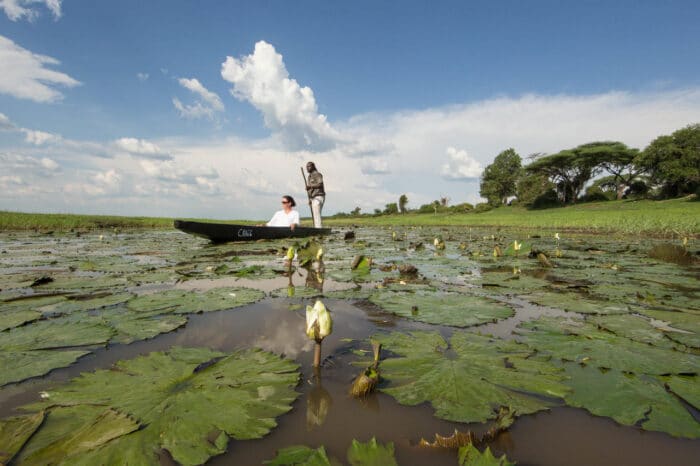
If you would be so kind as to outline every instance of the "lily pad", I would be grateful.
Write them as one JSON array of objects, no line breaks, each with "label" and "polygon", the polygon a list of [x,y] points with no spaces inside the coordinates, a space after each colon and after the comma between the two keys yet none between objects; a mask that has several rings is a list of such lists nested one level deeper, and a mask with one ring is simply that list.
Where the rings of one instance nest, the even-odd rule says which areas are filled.
[{"label": "lily pad", "polygon": [[315,449],[301,445],[303,446],[292,446],[285,448],[279,450],[275,458],[264,462],[264,464],[275,466],[332,466],[323,446]]},{"label": "lily pad", "polygon": [[3,369],[0,373],[0,386],[14,382],[18,382],[33,377],[44,375],[54,369],[71,365],[81,357],[89,353],[89,351],[51,351],[40,350],[36,351],[0,351],[0,365]]},{"label": "lily pad", "polygon": [[[70,457],[70,464],[100,464],[111,465],[134,464],[160,464],[156,453],[162,449],[167,450],[174,460],[183,465],[203,464],[209,457],[225,452],[229,436],[239,440],[260,438],[276,426],[275,418],[291,409],[291,404],[298,395],[294,390],[299,378],[297,364],[261,350],[245,350],[226,355],[206,349],[174,348],[168,352],[158,352],[117,363],[115,368],[81,375],[63,388],[50,392],[50,400],[29,407],[54,410],[61,406],[70,406],[78,412],[97,406],[108,408],[138,421],[142,425],[139,430],[117,436],[107,443],[77,453]],[[39,454],[46,463],[59,462],[63,457],[63,448],[50,449],[57,456],[47,456],[48,447],[72,442],[76,434],[76,421],[67,416],[53,418],[50,413],[45,423],[22,450],[22,458],[29,459]],[[95,424],[94,412],[85,418],[80,418],[80,431]]]},{"label": "lily pad", "polygon": [[371,294],[369,300],[389,312],[410,319],[433,324],[460,327],[467,327],[495,321],[513,316],[514,312],[510,307],[493,300],[487,298],[457,293],[429,293],[424,291],[408,292],[397,292],[388,291]]},{"label": "lily pad", "polygon": [[580,293],[572,292],[538,292],[524,297],[533,303],[545,306],[560,309],[566,311],[587,314],[621,314],[630,312],[629,306],[625,304],[612,302],[605,300],[594,300],[586,297]]},{"label": "lily pad", "polygon": [[62,296],[41,296],[43,297],[25,298],[7,302],[0,303],[0,331],[13,328],[38,319],[42,317],[43,313],[38,309],[43,306],[60,302],[66,299]]},{"label": "lily pad", "polygon": [[474,445],[470,444],[459,449],[459,466],[513,466],[516,464],[508,461],[505,454],[498,458],[494,457],[488,445],[482,454]]},{"label": "lily pad", "polygon": [[374,437],[366,443],[363,443],[353,439],[352,443],[347,452],[347,459],[352,466],[398,466],[394,456],[394,445],[390,442],[385,445],[379,444]]},{"label": "lily pad", "polygon": [[202,292],[178,290],[173,290],[147,295],[140,296],[129,301],[127,306],[131,311],[148,314],[158,314],[170,312],[177,313],[197,313],[223,310],[246,305],[262,299],[265,295],[263,291],[246,288],[217,288]]},{"label": "lily pad", "polygon": [[440,418],[461,422],[483,422],[497,418],[500,407],[505,406],[518,415],[527,414],[546,409],[557,402],[552,398],[561,398],[570,390],[563,385],[564,372],[546,362],[530,358],[533,352],[522,344],[467,332],[455,332],[448,343],[438,333],[418,332],[406,334],[396,332],[387,335],[379,334],[373,337],[384,345],[384,349],[399,356],[381,361],[382,376],[386,382],[380,389],[397,399],[399,403],[412,406],[429,401]]},{"label": "lily pad", "polygon": [[590,322],[595,324],[600,328],[635,341],[669,349],[677,349],[682,346],[665,337],[665,333],[660,327],[652,325],[649,319],[642,316],[630,314],[624,314],[620,315],[600,316],[592,316],[587,319]]},{"label": "lily pad", "polygon": [[693,377],[673,376],[668,378],[666,384],[670,390],[696,409],[700,411],[700,378],[697,376]]},{"label": "lily pad", "polygon": [[630,374],[624,374],[618,370],[602,371],[596,368],[567,363],[566,370],[571,379],[567,383],[574,389],[566,398],[567,404],[584,408],[596,415],[610,417],[624,425],[638,425],[647,430],[662,431],[678,437],[700,438],[700,425],[673,395],[667,392],[659,381]]},{"label": "lily pad", "polygon": [[541,352],[563,360],[579,362],[591,366],[612,369],[639,374],[697,374],[700,370],[700,357],[690,354],[652,346],[642,343],[599,329],[596,325],[581,320],[563,319],[548,317],[542,317],[536,320],[521,323],[519,332],[526,343]]},{"label": "lily pad", "polygon": [[665,311],[649,309],[641,309],[640,313],[652,319],[652,322],[664,333],[667,338],[687,346],[694,348],[700,348],[700,316],[684,312],[672,311]]},{"label": "lily pad", "polygon": [[10,460],[17,454],[25,443],[34,433],[44,420],[44,411],[31,414],[0,420],[0,464],[9,464]]}]

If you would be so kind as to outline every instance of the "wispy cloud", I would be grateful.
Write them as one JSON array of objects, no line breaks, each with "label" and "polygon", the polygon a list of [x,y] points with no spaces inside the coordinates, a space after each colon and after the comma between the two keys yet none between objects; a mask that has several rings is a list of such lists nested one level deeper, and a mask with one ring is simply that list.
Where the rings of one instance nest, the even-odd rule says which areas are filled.
[{"label": "wispy cloud", "polygon": [[0,92],[21,99],[27,99],[42,103],[53,102],[62,99],[63,95],[54,86],[73,87],[82,84],[66,74],[46,68],[46,66],[61,64],[58,60],[47,56],[36,54],[19,46],[5,36],[0,36],[0,61],[3,65],[0,74]]},{"label": "wispy cloud", "polygon": [[215,93],[208,90],[195,78],[189,79],[185,78],[181,78],[177,80],[180,85],[195,94],[196,100],[194,104],[185,105],[178,99],[173,97],[173,103],[181,117],[194,119],[203,118],[208,118],[213,120],[216,113],[224,111],[224,106],[219,96]]},{"label": "wispy cloud", "polygon": [[115,147],[132,155],[145,158],[168,160],[172,158],[168,153],[164,151],[156,144],[143,139],[131,138],[121,138],[113,142]]},{"label": "wispy cloud", "polygon": [[319,113],[312,88],[300,86],[296,80],[290,78],[282,57],[270,43],[260,41],[255,44],[254,53],[238,59],[229,56],[222,65],[221,74],[224,79],[234,85],[230,92],[241,101],[247,101],[263,114],[265,125],[275,133],[290,150],[326,151],[333,148],[339,141],[340,135],[328,122],[325,115]]},{"label": "wispy cloud", "polygon": [[149,74],[147,73],[138,72],[136,76],[139,81],[144,82],[148,80],[149,78]]},{"label": "wispy cloud", "polygon": [[0,9],[2,9],[10,20],[15,21],[25,18],[30,22],[36,19],[40,13],[36,8],[30,7],[34,4],[42,4],[51,11],[56,21],[62,16],[61,6],[62,0],[0,0]]}]

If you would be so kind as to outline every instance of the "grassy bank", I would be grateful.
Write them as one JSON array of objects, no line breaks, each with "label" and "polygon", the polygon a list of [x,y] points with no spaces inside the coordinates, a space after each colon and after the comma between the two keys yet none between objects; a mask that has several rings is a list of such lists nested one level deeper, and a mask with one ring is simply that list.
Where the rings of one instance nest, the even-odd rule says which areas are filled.
[{"label": "grassy bank", "polygon": [[504,207],[481,213],[447,214],[420,214],[410,213],[393,215],[352,217],[324,220],[324,224],[332,226],[356,225],[393,225],[397,226],[418,225],[448,225],[513,227],[526,229],[530,228],[604,233],[609,232],[663,236],[696,236],[700,234],[700,202],[688,198],[663,201],[616,201],[582,204],[560,208],[537,210],[530,210],[520,207]]},{"label": "grassy bank", "polygon": [[[443,214],[420,214],[412,213],[392,215],[333,218],[324,219],[324,225],[334,227],[354,225],[377,226],[461,225],[476,227],[508,227],[524,229],[549,229],[563,231],[577,231],[602,233],[613,232],[617,233],[676,237],[700,235],[700,202],[686,198],[663,201],[615,201],[583,204],[566,207],[532,211],[519,207],[504,207],[481,213]],[[132,217],[60,214],[34,214],[0,211],[0,230],[18,230],[61,231],[115,228],[172,228],[173,219],[160,217]],[[224,223],[256,223],[252,221],[232,220]],[[306,225],[311,224],[310,219],[304,219],[302,223]],[[300,213],[305,214],[303,207]]]}]

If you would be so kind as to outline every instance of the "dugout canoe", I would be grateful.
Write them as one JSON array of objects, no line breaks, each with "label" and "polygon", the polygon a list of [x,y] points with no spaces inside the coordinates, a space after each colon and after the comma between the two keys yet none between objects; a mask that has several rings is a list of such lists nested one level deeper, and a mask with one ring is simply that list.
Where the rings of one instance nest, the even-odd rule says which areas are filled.
[{"label": "dugout canoe", "polygon": [[277,239],[316,236],[327,235],[331,233],[331,228],[296,227],[293,231],[288,227],[276,227],[245,225],[227,224],[208,222],[201,222],[181,220],[175,220],[174,223],[175,228],[187,233],[206,238],[215,243],[239,241],[252,241],[262,239]]}]

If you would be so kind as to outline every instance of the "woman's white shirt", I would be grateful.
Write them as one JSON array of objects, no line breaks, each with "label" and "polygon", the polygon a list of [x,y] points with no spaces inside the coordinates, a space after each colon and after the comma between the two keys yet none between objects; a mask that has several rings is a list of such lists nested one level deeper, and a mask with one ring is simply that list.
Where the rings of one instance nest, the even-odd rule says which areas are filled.
[{"label": "woman's white shirt", "polygon": [[294,224],[300,224],[300,219],[298,211],[292,209],[288,214],[283,210],[278,211],[274,214],[272,218],[266,225],[269,226],[284,227],[288,227]]}]

